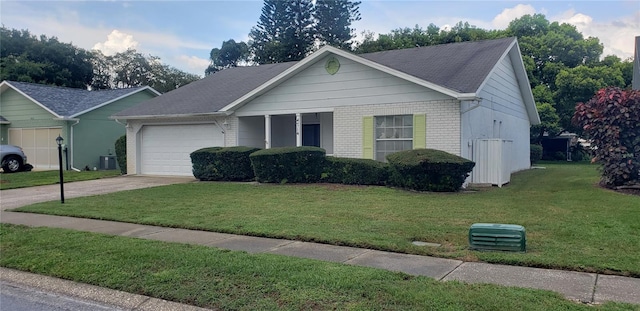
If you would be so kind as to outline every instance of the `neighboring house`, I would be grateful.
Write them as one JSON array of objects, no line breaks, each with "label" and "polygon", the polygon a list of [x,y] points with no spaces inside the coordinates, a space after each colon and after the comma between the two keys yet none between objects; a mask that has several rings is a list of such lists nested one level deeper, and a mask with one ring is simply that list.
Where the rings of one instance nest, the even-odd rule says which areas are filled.
[{"label": "neighboring house", "polygon": [[635,45],[633,63],[632,88],[634,90],[640,90],[640,36],[636,36],[635,39]]},{"label": "neighboring house", "polygon": [[355,55],[332,47],[324,47],[301,61],[227,69],[116,114],[111,117],[127,124],[128,174],[171,175],[191,175],[190,152],[202,147],[243,145],[264,148],[309,145],[324,148],[328,155],[381,160],[392,152],[415,148],[434,148],[472,159],[475,140],[497,138],[512,141],[510,151],[504,161],[511,172],[530,168],[529,126],[540,122],[516,38],[504,38],[495,40],[468,42]]},{"label": "neighboring house", "polygon": [[100,156],[115,154],[114,145],[116,139],[125,134],[125,126],[109,118],[112,114],[159,95],[156,91],[149,87],[93,91],[21,82],[3,81],[0,85],[0,114],[2,115],[0,135],[0,143],[19,146],[23,148],[31,165],[38,169],[59,169],[56,139],[59,135],[64,139],[65,161],[63,165],[67,168],[83,169],[87,167],[92,169],[101,167]]}]

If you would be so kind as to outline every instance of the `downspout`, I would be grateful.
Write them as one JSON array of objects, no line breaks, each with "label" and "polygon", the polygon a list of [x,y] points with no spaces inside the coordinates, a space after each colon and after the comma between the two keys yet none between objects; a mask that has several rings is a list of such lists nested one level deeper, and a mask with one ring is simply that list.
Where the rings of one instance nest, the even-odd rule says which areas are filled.
[{"label": "downspout", "polygon": [[220,125],[218,121],[214,119],[213,122],[219,129],[220,127],[221,132],[223,135],[223,146],[226,147],[226,132],[225,128],[229,126],[227,122],[227,120],[225,120],[223,124],[225,127],[222,126]]},{"label": "downspout", "polygon": [[70,135],[71,145],[70,143],[71,149],[71,153],[70,151],[71,157],[71,169],[77,172],[80,172],[81,170],[74,167],[74,145],[73,147],[74,141],[74,129],[73,127],[78,124],[79,124],[80,120],[81,119],[75,119],[76,122],[70,126]]}]

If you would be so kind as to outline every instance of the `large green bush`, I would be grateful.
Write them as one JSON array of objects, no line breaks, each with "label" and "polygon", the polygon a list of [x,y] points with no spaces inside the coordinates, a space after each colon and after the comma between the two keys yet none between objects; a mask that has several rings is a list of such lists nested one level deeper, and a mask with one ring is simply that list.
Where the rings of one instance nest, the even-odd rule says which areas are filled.
[{"label": "large green bush", "polygon": [[203,181],[245,181],[254,179],[254,174],[249,157],[251,153],[260,150],[259,148],[240,146],[235,147],[218,147],[202,148],[191,153],[191,159],[193,167],[193,173],[196,178]]},{"label": "large green bush", "polygon": [[119,166],[120,170],[122,174],[127,174],[127,169],[126,148],[126,135],[123,135],[116,140],[115,145],[115,149],[117,162]]},{"label": "large green bush", "polygon": [[541,145],[537,144],[531,144],[530,147],[530,162],[532,165],[538,162],[542,159],[543,152],[543,148]]},{"label": "large green bush", "polygon": [[387,156],[390,174],[389,178],[388,185],[393,186],[421,191],[454,192],[459,190],[462,186],[466,178],[474,167],[475,163],[469,160],[443,151],[432,149],[415,149],[394,153]]},{"label": "large green bush", "polygon": [[388,164],[381,162],[369,159],[330,157],[326,157],[326,166],[322,180],[323,182],[362,185],[385,185],[388,178]]},{"label": "large green bush", "polygon": [[319,182],[325,165],[325,150],[317,147],[312,147],[304,146],[302,147],[282,147],[260,150],[251,154],[250,158],[257,181],[269,183],[306,183]]}]

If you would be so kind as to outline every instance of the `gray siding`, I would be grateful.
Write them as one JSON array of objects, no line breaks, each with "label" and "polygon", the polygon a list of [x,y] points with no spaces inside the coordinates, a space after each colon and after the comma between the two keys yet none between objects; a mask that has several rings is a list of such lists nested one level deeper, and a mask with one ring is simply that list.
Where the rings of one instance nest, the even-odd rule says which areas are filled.
[{"label": "gray siding", "polygon": [[278,114],[278,111],[294,111],[341,107],[371,104],[385,104],[392,103],[426,101],[451,99],[450,97],[429,89],[341,57],[337,57],[340,63],[340,69],[334,76],[327,73],[324,66],[327,58],[323,58],[305,70],[294,76],[235,111],[238,116],[273,114]]},{"label": "gray siding", "polygon": [[489,139],[493,138],[509,140],[513,141],[511,156],[511,167],[513,172],[530,168],[529,152],[530,144],[529,132],[530,122],[524,104],[523,96],[519,87],[511,59],[508,54],[497,65],[494,71],[489,77],[486,83],[479,92],[479,96],[483,99],[479,102],[462,102],[462,156],[472,159],[472,144],[475,139]]}]

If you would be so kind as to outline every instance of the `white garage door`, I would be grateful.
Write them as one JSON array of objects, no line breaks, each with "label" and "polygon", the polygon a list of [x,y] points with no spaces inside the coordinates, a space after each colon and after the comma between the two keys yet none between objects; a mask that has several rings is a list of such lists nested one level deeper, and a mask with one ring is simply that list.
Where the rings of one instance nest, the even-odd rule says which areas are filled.
[{"label": "white garage door", "polygon": [[38,169],[59,169],[59,163],[56,139],[61,132],[61,128],[9,128],[9,144],[16,145],[22,147],[27,157],[27,162]]},{"label": "white garage door", "polygon": [[206,147],[220,146],[224,146],[224,137],[220,129],[216,126],[212,124],[193,124],[189,125],[173,125],[151,126],[144,126],[142,130],[141,139],[141,153],[140,162],[142,174],[151,175],[161,175],[192,176],[192,166],[190,155],[193,151]]}]

